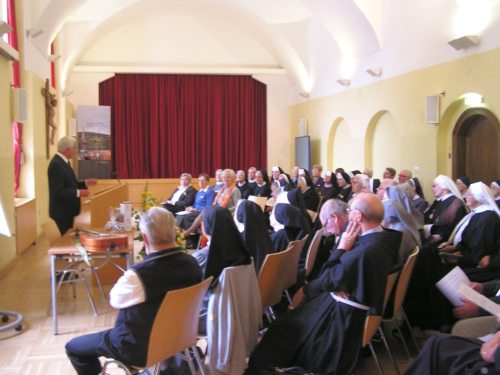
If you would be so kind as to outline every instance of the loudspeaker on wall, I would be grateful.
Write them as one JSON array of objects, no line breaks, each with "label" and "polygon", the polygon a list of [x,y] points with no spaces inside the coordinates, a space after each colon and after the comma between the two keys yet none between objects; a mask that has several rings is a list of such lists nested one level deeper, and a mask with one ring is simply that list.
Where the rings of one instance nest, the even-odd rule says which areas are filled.
[{"label": "loudspeaker on wall", "polygon": [[27,94],[27,90],[23,88],[14,88],[12,94],[12,121],[15,122],[24,123],[28,121],[28,117]]},{"label": "loudspeaker on wall", "polygon": [[440,98],[439,95],[429,95],[431,96],[426,96],[425,109],[425,123],[432,124],[438,124],[440,119],[439,120],[440,113],[439,102]]},{"label": "loudspeaker on wall", "polygon": [[298,136],[306,136],[308,131],[308,122],[306,118],[302,118],[298,120]]}]

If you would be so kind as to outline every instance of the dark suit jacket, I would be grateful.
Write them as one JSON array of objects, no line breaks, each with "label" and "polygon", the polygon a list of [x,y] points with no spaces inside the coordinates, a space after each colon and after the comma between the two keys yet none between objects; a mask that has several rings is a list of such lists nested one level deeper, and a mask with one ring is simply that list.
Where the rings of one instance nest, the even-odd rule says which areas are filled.
[{"label": "dark suit jacket", "polygon": [[56,221],[65,220],[67,219],[71,220],[80,213],[80,199],[77,195],[77,189],[87,189],[84,181],[78,181],[71,166],[64,161],[57,153],[52,159],[48,168],[49,194],[49,216]]},{"label": "dark suit jacket", "polygon": [[[185,210],[189,206],[193,206],[196,196],[197,190],[190,185],[181,195],[177,202],[174,205],[170,204],[165,204],[165,208],[173,213],[176,213]],[[169,199],[170,200],[177,191],[177,188]]]}]

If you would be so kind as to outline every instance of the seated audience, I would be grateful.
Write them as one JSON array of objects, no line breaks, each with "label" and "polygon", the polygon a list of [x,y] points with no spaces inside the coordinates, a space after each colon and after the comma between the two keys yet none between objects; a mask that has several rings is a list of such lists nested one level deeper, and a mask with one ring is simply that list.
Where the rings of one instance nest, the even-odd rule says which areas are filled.
[{"label": "seated audience", "polygon": [[[465,337],[479,337],[484,336],[494,331],[497,326],[496,318],[489,313],[470,301],[463,299],[464,305],[454,308],[454,315],[460,320],[453,326],[452,333],[453,335]],[[500,278],[483,283],[471,283],[471,288],[489,298],[495,303],[500,303],[500,296],[497,295],[500,289]]]},{"label": "seated audience", "polygon": [[[491,193],[485,184],[479,182],[470,185],[466,198],[467,204],[471,210],[456,226],[446,242],[440,244],[432,243],[423,247],[417,258],[406,301],[408,317],[413,324],[424,329],[447,330],[453,322],[451,305],[434,285],[457,264],[467,273],[469,268],[473,270],[468,276],[473,282],[476,268],[483,256],[497,254],[498,241],[500,241],[500,212],[493,201]],[[431,304],[425,304],[430,300],[434,302]]]},{"label": "seated audience", "polygon": [[194,202],[197,190],[192,187],[191,184],[192,176],[187,173],[183,173],[180,177],[180,186],[176,189],[172,195],[163,205],[166,209],[173,213],[176,213],[180,211],[184,211],[186,207],[191,206]]},{"label": "seated audience", "polygon": [[500,180],[496,180],[491,183],[490,187],[494,196],[496,204],[500,209]]},{"label": "seated audience", "polygon": [[255,174],[256,178],[256,185],[253,190],[251,194],[256,196],[269,198],[271,195],[270,182],[267,173],[264,169],[258,169]]},{"label": "seated audience", "polygon": [[412,178],[412,174],[410,170],[404,169],[405,170],[401,170],[398,174],[398,183],[401,184],[408,182],[408,180]]},{"label": "seated audience", "polygon": [[337,182],[337,178],[332,178],[332,174],[335,177],[331,171],[327,170],[328,171],[325,171],[323,184],[319,189],[319,193],[322,198],[323,202],[324,202],[329,199],[336,198],[338,193],[339,189]]},{"label": "seated audience", "polygon": [[215,283],[225,267],[249,264],[251,260],[248,250],[244,242],[229,210],[223,207],[217,206],[206,207],[203,214],[202,229],[203,234],[208,240],[208,245],[204,248],[193,253],[193,256],[203,270],[203,274],[205,279],[213,275]]},{"label": "seated audience", "polygon": [[434,180],[432,187],[432,191],[436,199],[430,207],[424,212],[425,221],[426,225],[424,226],[425,234],[431,240],[439,243],[446,240],[450,235],[453,229],[464,216],[468,212],[459,192],[454,183],[449,177],[442,175],[438,175]]},{"label": "seated audience", "polygon": [[284,172],[282,168],[278,166],[272,166],[271,172],[271,176],[270,183],[271,183],[274,181],[279,181],[279,176],[282,174],[284,174]]},{"label": "seated audience", "polygon": [[205,207],[212,205],[213,200],[215,196],[215,192],[211,189],[208,186],[210,179],[207,173],[203,173],[198,176],[198,181],[199,189],[196,195],[195,200],[193,205],[186,207],[187,214],[178,214],[176,218],[176,225],[182,229],[186,229],[190,227],[193,223],[196,218],[201,212]]},{"label": "seated audience", "polygon": [[155,317],[165,295],[169,291],[194,285],[202,280],[202,272],[195,260],[176,246],[175,219],[171,213],[161,207],[154,207],[141,215],[139,227],[143,237],[146,251],[146,255],[143,262],[134,265],[124,273],[110,291],[110,305],[119,310],[114,327],[108,330],[77,337],[69,341],[66,345],[66,352],[71,362],[79,375],[95,375],[100,374],[102,370],[99,357],[103,356],[116,359],[127,365],[144,366],[146,362],[150,334]]},{"label": "seated audience", "polygon": [[380,179],[376,178],[374,180],[373,175],[373,170],[368,168],[365,168],[362,173],[367,176],[369,177],[370,181],[369,183],[370,187],[370,192],[376,194],[377,190],[377,189],[380,185]]},{"label": "seated audience", "polygon": [[260,374],[263,369],[276,366],[280,367],[299,366],[311,372],[330,374],[351,374],[359,357],[366,314],[381,315],[387,277],[397,263],[397,253],[402,235],[396,231],[384,230],[380,224],[383,218],[383,205],[377,197],[371,194],[361,194],[350,202],[349,226],[341,237],[338,247],[331,255],[319,277],[297,291],[294,297],[295,308],[282,316],[272,324],[252,354],[245,374]]},{"label": "seated audience", "polygon": [[353,198],[360,193],[366,193],[370,192],[369,180],[368,176],[367,176],[360,173],[355,175],[351,178],[351,183],[352,189],[350,194],[348,198],[348,201]]},{"label": "seated audience", "polygon": [[[288,203],[279,203],[279,201],[275,206],[270,218],[271,226],[275,229],[271,236],[274,252],[282,251],[286,249],[291,241],[299,240],[308,234],[304,228],[307,225],[301,212],[298,208]],[[279,196],[286,194],[287,193],[283,193]]]},{"label": "seated audience", "polygon": [[299,169],[299,167],[298,166],[294,166],[291,170],[290,175],[290,180],[291,184],[296,185],[298,177]]},{"label": "seated audience", "polygon": [[352,189],[351,184],[351,180],[348,174],[344,172],[338,172],[336,175],[337,182],[339,187],[339,191],[337,197],[337,198],[342,200],[347,203]]},{"label": "seated audience", "polygon": [[[223,182],[222,186],[215,195],[212,205],[220,206],[228,209],[232,212],[234,211],[236,204],[241,197],[240,192],[236,187],[235,180],[235,172],[231,169],[226,169],[221,173],[220,177]],[[202,214],[197,217],[193,223],[188,229],[184,231],[184,235],[190,235],[196,232],[200,227],[203,214],[204,210],[203,210]]]},{"label": "seated audience", "polygon": [[408,180],[408,183],[411,188],[411,196],[413,200],[413,204],[418,211],[419,211],[423,214],[425,211],[428,205],[427,201],[425,201],[420,183],[418,179],[417,178],[413,178]]},{"label": "seated audience", "polygon": [[312,181],[309,176],[305,175],[298,178],[297,187],[299,187],[302,193],[304,202],[306,209],[315,212],[317,211],[319,203],[319,197],[317,192],[313,185]]},{"label": "seated audience", "polygon": [[319,164],[314,164],[311,171],[312,177],[312,185],[317,189],[319,189],[323,184],[324,180],[321,176],[321,174],[323,170],[323,166]]},{"label": "seated audience", "polygon": [[217,169],[215,172],[215,184],[210,187],[213,191],[217,193],[223,186],[222,175],[223,170],[221,169]]},{"label": "seated audience", "polygon": [[383,179],[380,184],[380,185],[377,189],[376,195],[378,196],[381,201],[387,200],[388,198],[387,191],[390,187],[395,186],[396,186],[396,182],[392,179]]},{"label": "seated audience", "polygon": [[500,370],[500,331],[497,331],[486,343],[478,339],[447,335],[430,337],[427,341],[417,357],[403,375],[442,374],[498,374]]},{"label": "seated audience", "polygon": [[406,194],[404,187],[401,185],[396,185],[398,186],[389,187],[387,191],[388,199],[383,201],[385,214],[384,215],[384,226],[388,228],[402,232],[402,238],[401,245],[399,252],[401,263],[405,262],[408,256],[416,246],[421,246],[421,238],[419,229],[419,222],[415,220],[409,211],[411,209],[406,206],[414,204]]},{"label": "seated audience", "polygon": [[394,180],[396,176],[396,171],[394,168],[390,167],[386,167],[383,173],[383,179],[392,179]]},{"label": "seated audience", "polygon": [[470,179],[466,176],[461,176],[456,179],[455,182],[456,185],[458,190],[462,196],[462,197],[465,202],[465,197],[468,189],[471,183]]},{"label": "seated audience", "polygon": [[249,185],[246,180],[245,172],[242,170],[238,170],[236,173],[236,182],[237,180],[236,186],[240,191],[241,195],[241,199],[247,199],[251,192],[251,189]]},{"label": "seated audience", "polygon": [[[253,257],[255,269],[258,275],[262,264],[267,254],[273,252],[272,242],[268,231],[267,220],[260,206],[253,202],[246,200],[241,200],[238,203],[235,213],[235,221],[239,231],[240,231],[248,250],[249,254]],[[275,181],[271,184],[274,185]]]},{"label": "seated audience", "polygon": [[256,184],[255,180],[255,176],[257,169],[254,167],[250,167],[247,171],[247,179],[249,187],[252,193],[255,188]]}]

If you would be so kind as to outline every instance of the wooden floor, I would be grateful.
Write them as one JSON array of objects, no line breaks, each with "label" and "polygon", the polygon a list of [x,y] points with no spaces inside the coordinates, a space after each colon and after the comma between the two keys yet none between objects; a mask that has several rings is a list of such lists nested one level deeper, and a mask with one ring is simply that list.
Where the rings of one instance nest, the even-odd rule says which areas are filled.
[{"label": "wooden floor", "polygon": [[[50,244],[42,237],[38,243],[27,250],[11,271],[0,280],[0,309],[19,311],[24,315],[23,331],[19,332],[12,330],[0,333],[0,375],[29,375],[62,374],[67,375],[75,373],[65,354],[64,344],[74,336],[110,328],[114,323],[116,312],[101,298],[98,288],[93,288],[92,292],[99,312],[95,317],[82,286],[77,286],[77,298],[73,299],[70,287],[61,291],[59,307],[59,335],[55,336],[52,332],[51,318],[47,313],[50,302],[49,259],[47,252]],[[378,374],[372,358],[367,356],[361,362],[355,373],[360,375],[369,374]],[[396,374],[381,344],[376,344],[376,350],[382,362],[386,375]],[[408,358],[403,354],[401,346],[392,339],[391,346],[396,355],[399,366],[403,371],[408,365]]]}]

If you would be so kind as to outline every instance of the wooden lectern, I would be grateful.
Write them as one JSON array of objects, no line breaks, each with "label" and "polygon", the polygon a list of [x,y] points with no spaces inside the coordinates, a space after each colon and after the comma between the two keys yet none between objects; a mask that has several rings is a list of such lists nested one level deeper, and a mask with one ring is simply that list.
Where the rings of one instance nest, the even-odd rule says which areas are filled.
[{"label": "wooden lectern", "polygon": [[[106,224],[110,219],[110,208],[120,208],[120,203],[128,201],[129,197],[127,184],[120,184],[96,193],[90,200],[90,228],[104,228]],[[102,284],[106,285],[115,283],[122,273],[115,266],[107,266],[97,271],[101,280]],[[118,259],[114,262],[125,269],[126,265],[124,259]],[[97,285],[94,277],[92,277],[93,286]],[[133,235],[131,232],[131,241],[133,247]]]},{"label": "wooden lectern", "polygon": [[90,228],[103,228],[110,219],[110,208],[120,208],[120,203],[128,201],[128,184],[120,184],[96,193],[90,200]]}]

